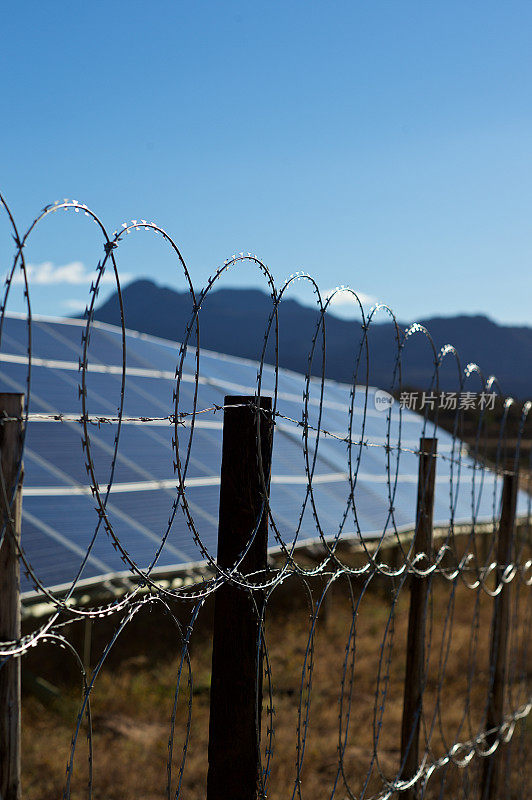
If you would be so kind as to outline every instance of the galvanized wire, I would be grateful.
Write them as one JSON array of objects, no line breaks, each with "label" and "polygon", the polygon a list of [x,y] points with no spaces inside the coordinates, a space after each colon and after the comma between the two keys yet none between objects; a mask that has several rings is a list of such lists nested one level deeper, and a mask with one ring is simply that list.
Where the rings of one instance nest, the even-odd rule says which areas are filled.
[{"label": "galvanized wire", "polygon": [[[16,540],[11,510],[22,471],[21,458],[14,487],[8,486],[0,469],[0,498],[3,515],[0,546],[7,536],[15,542],[21,564],[39,597],[51,609],[44,622],[15,641],[0,642],[0,666],[46,644],[65,649],[74,658],[82,682],[82,700],[74,727],[63,793],[69,799],[81,731],[88,737],[88,796],[93,797],[93,757],[91,699],[101,671],[120,636],[140,612],[152,607],[162,612],[175,627],[178,659],[170,720],[165,797],[183,797],[194,705],[193,670],[190,652],[199,615],[208,598],[229,581],[251,595],[259,622],[257,684],[264,674],[268,697],[265,712],[258,703],[256,725],[259,741],[263,712],[266,720],[258,794],[304,798],[316,681],[317,641],[331,596],[341,587],[349,609],[345,653],[338,677],[338,722],[336,763],[323,797],[388,798],[415,790],[419,797],[445,797],[453,770],[460,770],[462,797],[479,797],[479,784],[470,777],[500,747],[504,752],[506,795],[528,797],[526,786],[519,795],[510,780],[512,765],[530,751],[521,722],[531,711],[529,639],[532,617],[531,500],[519,521],[509,564],[497,564],[496,549],[502,480],[522,470],[522,490],[529,490],[530,461],[523,477],[523,446],[530,443],[530,401],[522,404],[517,436],[509,442],[509,415],[515,401],[504,396],[495,376],[485,377],[477,364],[462,365],[455,347],[447,345],[438,351],[428,330],[417,323],[402,330],[390,308],[378,304],[367,315],[356,293],[350,291],[358,309],[360,341],[353,358],[352,383],[344,430],[330,430],[322,423],[328,394],[326,328],[335,294],[323,298],[313,277],[298,272],[278,287],[269,268],[252,253],[234,255],[215,270],[204,289],[198,292],[176,242],[157,224],[136,219],[111,233],[87,206],[68,200],[45,207],[21,237],[5,199],[0,200],[13,231],[14,251],[0,308],[0,354],[14,277],[21,271],[26,305],[27,368],[23,419],[3,417],[0,427],[18,420],[25,436],[31,424],[79,425],[82,433],[82,457],[95,507],[95,524],[84,555],[67,591],[57,592],[44,584],[21,543]],[[263,492],[262,508],[246,544],[229,570],[221,568],[207,543],[186,488],[198,416],[225,411],[220,402],[199,406],[201,312],[208,297],[228,270],[250,264],[263,279],[272,304],[258,360],[255,394],[258,407],[273,339],[273,427],[287,426],[301,437],[301,454],[306,483],[295,532],[286,530],[281,516],[268,500],[271,475],[265,472],[258,446],[257,469]],[[427,395],[439,396],[441,371],[450,361],[456,366],[456,393],[495,393],[504,401],[495,454],[488,452],[487,413],[480,410],[474,442],[464,447],[464,409],[456,408],[451,433],[451,453],[435,452],[432,457],[449,468],[448,521],[430,553],[415,551],[416,528],[407,537],[397,519],[395,507],[403,456],[421,456],[422,449],[403,442],[403,409],[387,414],[384,441],[376,441],[366,432],[371,358],[370,332],[381,314],[393,322],[393,365],[386,390],[399,397],[404,388],[404,365],[413,341],[425,342],[433,377],[422,389]],[[31,412],[33,343],[30,279],[23,251],[33,232],[58,211],[80,213],[96,224],[103,248],[91,286],[79,351],[79,413],[65,408],[51,413]],[[118,248],[125,236],[141,230],[161,238],[170,249],[188,287],[192,309],[176,353],[173,405],[165,415],[128,416],[123,413],[127,372],[127,330],[118,264]],[[175,493],[167,521],[148,566],[139,565],[116,530],[108,509],[119,457],[122,429],[127,424],[151,425],[155,423],[173,429]],[[420,759],[416,775],[403,776],[405,755],[395,759],[395,769],[386,766],[382,746],[396,681],[395,667],[404,657],[404,643],[397,641],[397,627],[412,578],[426,580],[429,591],[425,637],[425,678],[420,690]],[[276,673],[269,646],[270,608],[287,586],[297,586],[306,599],[308,625],[296,701],[293,780],[272,790],[276,761]],[[282,412],[279,385],[279,309],[295,281],[306,281],[316,298],[316,325],[310,340],[300,419]],[[90,345],[102,279],[109,269],[114,277],[119,308],[122,357],[117,415],[95,415],[90,412]],[[355,778],[348,754],[351,740],[356,739],[355,718],[359,627],[368,597],[383,583],[390,606],[381,630],[370,726],[372,746]],[[489,689],[480,708],[475,683],[486,678],[485,647],[491,633],[480,624],[485,604],[493,606],[504,589],[512,589],[506,710],[498,729],[486,729]],[[129,579],[122,594],[97,605],[79,603],[80,577],[100,537],[106,536],[119,554]],[[387,517],[378,536],[368,539],[358,520],[362,453],[371,448],[383,449],[386,459]],[[346,446],[345,502],[336,531],[324,522],[316,485],[320,443],[329,439]],[[156,571],[178,513],[184,515],[189,534],[199,551],[205,568],[201,579],[174,586],[163,585]],[[467,597],[469,631],[463,712],[454,731],[446,723],[446,699],[458,597]],[[117,627],[90,676],[67,634],[76,620],[116,620]],[[265,514],[277,546],[265,577],[242,573],[242,566]],[[106,481],[98,480],[91,431],[99,426],[112,426],[115,434]],[[457,497],[467,472],[471,473],[471,517],[467,524],[456,522]],[[491,481],[491,533],[485,533],[479,518],[480,501],[487,476]],[[194,367],[192,405],[182,407],[185,360],[191,351]],[[439,406],[422,416],[421,437],[438,436]],[[185,705],[182,756],[173,757],[179,705]],[[302,527],[311,515],[316,537],[310,547]],[[448,597],[438,618],[435,599],[442,592]],[[257,441],[265,418],[257,412]],[[385,559],[393,544],[393,559]],[[422,500],[428,487],[421,485]]]}]

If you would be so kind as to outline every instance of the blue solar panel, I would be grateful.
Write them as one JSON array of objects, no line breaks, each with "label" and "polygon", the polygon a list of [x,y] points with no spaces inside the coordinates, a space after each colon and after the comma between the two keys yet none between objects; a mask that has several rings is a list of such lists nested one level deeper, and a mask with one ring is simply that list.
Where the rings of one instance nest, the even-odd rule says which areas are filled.
[{"label": "blue solar panel", "polygon": [[[90,494],[80,424],[72,419],[81,413],[79,359],[84,323],[38,319],[33,323],[31,412],[73,415],[61,423],[32,421],[27,432],[22,534],[25,551],[45,586],[63,585],[74,579],[99,521],[95,501]],[[348,445],[351,387],[327,380],[319,422],[321,382],[313,377],[310,383],[308,411],[308,448],[311,467],[315,459],[312,495],[324,536],[380,534],[414,526],[419,458],[407,448],[417,449],[420,435],[433,436],[435,431],[419,415],[393,407],[390,417],[375,408],[374,391],[356,388],[352,432],[351,468],[357,471],[353,509],[350,495]],[[107,500],[107,516],[121,542],[141,569],[152,563],[177,498],[172,424],[127,424],[122,424],[113,488]],[[212,558],[216,552],[223,413],[212,408],[223,404],[225,394],[253,394],[257,383],[258,364],[202,351],[196,410],[212,409],[197,415],[189,456],[186,499],[197,529]],[[278,412],[289,419],[277,418],[272,461],[271,511],[284,542],[315,540],[319,533],[307,485],[301,427],[289,421],[302,419],[306,378],[280,369],[278,376]],[[179,356],[179,346],[129,332],[126,337],[128,370],[123,413],[127,417],[166,417],[174,412],[175,369]],[[452,451],[457,458],[459,446],[448,433],[438,429],[438,459],[434,514],[435,522],[490,520],[499,513],[501,481],[489,473],[472,472],[473,460],[462,455],[460,482],[450,483]],[[96,323],[91,333],[86,380],[88,414],[116,416],[121,398],[122,330]],[[27,391],[27,327],[24,319],[6,318],[2,342],[0,391]],[[179,507],[156,566],[171,566],[203,560],[203,556]],[[112,461],[117,427],[115,423],[89,426],[90,443],[96,477],[104,498]],[[128,569],[102,525],[81,576],[87,579]],[[186,354],[183,380],[180,385],[179,412],[193,411],[195,355],[193,348]],[[183,466],[192,432],[188,416],[178,431],[179,457]],[[264,365],[262,392],[274,392],[275,369]],[[529,500],[521,493],[517,504],[520,512],[526,512]],[[269,541],[271,548],[280,546],[272,528]],[[22,590],[31,590],[31,583],[25,576]],[[313,428],[321,424],[319,439]]]}]

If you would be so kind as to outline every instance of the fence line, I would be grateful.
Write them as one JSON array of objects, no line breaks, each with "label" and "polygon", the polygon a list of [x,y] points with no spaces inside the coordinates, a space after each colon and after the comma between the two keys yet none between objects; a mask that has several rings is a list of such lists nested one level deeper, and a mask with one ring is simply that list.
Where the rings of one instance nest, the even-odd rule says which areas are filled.
[{"label": "fence line", "polygon": [[[429,332],[417,323],[402,332],[390,309],[379,305],[367,314],[353,291],[360,313],[352,386],[339,400],[326,376],[326,329],[332,298],[323,299],[313,278],[296,273],[278,289],[269,268],[254,255],[241,253],[224,263],[198,293],[176,243],[157,225],[138,219],[111,235],[93,211],[73,200],[46,207],[22,236],[4,200],[0,198],[13,229],[15,248],[0,309],[0,355],[2,390],[18,381],[10,370],[25,369],[23,413],[0,407],[0,432],[16,422],[22,429],[22,446],[35,425],[81,432],[81,455],[88,480],[28,488],[27,497],[91,494],[96,520],[86,548],[76,544],[76,519],[72,519],[71,546],[80,548],[80,565],[70,584],[59,591],[39,578],[39,568],[18,535],[15,510],[22,476],[23,451],[12,458],[9,472],[2,457],[0,554],[12,549],[46,612],[44,619],[18,633],[0,629],[0,680],[46,644],[74,660],[83,686],[81,706],[74,722],[63,796],[79,797],[77,773],[84,772],[90,797],[99,774],[93,758],[93,734],[99,725],[90,708],[110,659],[147,609],[171,622],[178,651],[166,767],[166,796],[205,796],[196,774],[193,715],[204,711],[194,692],[195,649],[211,599],[215,606],[215,653],[212,670],[209,797],[317,797],[384,798],[529,796],[529,788],[519,771],[531,744],[525,721],[532,707],[529,652],[532,570],[530,473],[530,405],[505,398],[494,376],[484,379],[478,365],[461,366],[457,351],[450,344],[436,351]],[[124,236],[143,228],[161,237],[171,248],[190,288],[191,313],[175,352],[175,371],[139,369],[137,376],[173,380],[173,402],[166,414],[125,414],[127,333],[116,252]],[[45,358],[34,352],[29,276],[23,251],[34,230],[52,214],[65,211],[84,214],[96,223],[102,238],[102,256],[97,266],[81,335],[79,364]],[[242,262],[252,262],[263,276],[272,301],[261,352],[257,354],[256,385],[236,387],[244,396],[221,403],[201,394],[213,385],[202,377],[200,337],[201,308],[224,274]],[[192,476],[195,431],[220,431],[232,414],[249,412],[250,403],[256,410],[245,447],[243,430],[233,428],[229,471],[243,466],[254,488],[244,488],[244,476],[228,478],[232,494],[220,516],[219,537],[224,529],[223,513],[238,517],[241,537],[224,553],[205,537],[206,511],[191,495],[195,488],[224,485],[224,476]],[[288,289],[297,279],[309,282],[316,295],[317,312],[301,394],[283,389],[279,358],[278,313]],[[476,409],[455,403],[450,420],[434,405],[415,418],[405,405],[404,359],[415,336],[427,341],[434,372],[424,394],[439,397],[441,372],[450,360],[457,365],[456,397],[471,394],[472,379],[479,380],[484,405]],[[154,540],[155,551],[147,564],[138,561],[119,532],[113,495],[159,489],[173,494],[168,520]],[[171,430],[174,478],[120,482],[116,478],[126,426]],[[106,269],[115,275],[121,318],[121,364],[96,365],[90,350],[98,294]],[[386,391],[396,399],[384,415],[370,408],[374,392],[368,380],[371,351],[369,332],[379,312],[395,324],[394,365]],[[109,541],[124,563],[121,592],[95,605],[82,600],[86,564],[97,558],[101,541]],[[68,407],[32,412],[34,369],[74,371],[79,373],[79,412]],[[177,586],[160,579],[161,557],[173,546],[177,516],[182,514],[202,566]],[[303,465],[299,474],[275,473],[261,443],[270,424],[274,443],[284,435],[297,444]],[[22,281],[27,305],[25,354],[10,352],[9,297],[16,280]],[[94,373],[118,379],[118,414],[90,414]],[[381,486],[387,514],[376,532],[360,521],[362,508],[375,493]],[[397,508],[403,486],[413,484],[419,494],[409,537]],[[284,507],[270,496],[271,487],[302,489],[290,528]],[[91,638],[108,620],[117,623],[91,671]],[[108,475],[102,482],[95,454],[100,429],[115,433],[107,447]],[[332,525],[331,509],[323,509],[321,488],[335,485],[343,493]],[[336,740],[331,746],[330,663],[335,662]],[[446,519],[433,518],[434,491],[445,487],[448,497]],[[305,622],[291,629],[287,621],[297,609],[296,597],[306,598]],[[381,472],[364,471],[364,453],[372,451],[383,457]],[[75,624],[94,624],[80,648],[72,644]],[[265,549],[269,530],[269,561],[249,560],[260,539]],[[238,662],[248,677],[246,702],[239,696]],[[275,686],[287,673],[297,682],[286,696]],[[323,644],[341,622],[343,647]],[[78,765],[82,732],[88,739],[86,767]],[[321,455],[326,444],[343,449],[344,467],[336,469],[340,449]],[[295,756],[290,776],[285,764],[287,740]],[[470,513],[464,521],[460,496],[470,494]],[[419,475],[403,470],[406,458],[419,463]],[[297,670],[290,660],[294,639],[299,643]],[[485,397],[497,395],[495,422]],[[371,430],[371,416],[382,421],[381,436]],[[269,340],[274,341],[274,364],[266,362]],[[238,632],[232,623],[247,616],[249,625]],[[203,770],[207,776],[207,748],[203,740]],[[10,719],[5,702],[0,725]],[[227,632],[238,638],[233,653]],[[317,747],[313,728],[315,717],[320,739]],[[415,436],[404,429],[415,422]]]}]

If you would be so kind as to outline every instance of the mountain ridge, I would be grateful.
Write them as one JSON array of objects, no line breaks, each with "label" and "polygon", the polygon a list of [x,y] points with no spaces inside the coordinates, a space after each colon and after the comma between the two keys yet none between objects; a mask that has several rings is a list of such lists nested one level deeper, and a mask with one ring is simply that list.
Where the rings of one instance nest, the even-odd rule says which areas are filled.
[{"label": "mountain ridge", "polygon": [[[452,344],[458,352],[462,369],[469,363],[478,363],[485,379],[492,373],[499,379],[502,391],[520,398],[532,397],[532,327],[501,325],[483,314],[439,316],[417,321],[428,329],[437,351],[445,344]],[[200,344],[207,349],[245,358],[260,360],[267,322],[272,308],[271,297],[260,289],[238,288],[221,288],[208,293],[200,312]],[[160,286],[149,279],[140,279],[127,285],[122,292],[127,327],[171,340],[182,341],[192,313],[191,293]],[[319,319],[318,312],[291,298],[282,301],[279,312],[279,365],[300,372],[308,371],[310,345]],[[326,345],[325,370],[327,377],[342,381],[352,382],[362,332],[359,325],[353,326],[353,322],[328,314],[326,324]],[[395,328],[392,322],[379,322],[372,325],[368,334],[370,356],[368,364],[363,356],[357,376],[358,382],[368,382],[386,389],[390,389],[397,351]],[[428,388],[434,372],[434,357],[427,339],[418,335],[409,341],[403,355],[401,383],[405,386]],[[95,320],[120,325],[119,305],[116,292],[95,310]],[[457,368],[448,357],[440,373],[439,390],[457,390]],[[323,361],[322,334],[320,330],[311,364],[311,373],[320,375]],[[269,364],[275,361],[274,330],[273,325],[264,357]],[[479,392],[482,387],[479,378],[474,376],[467,388]],[[403,331],[408,323],[397,323]],[[194,333],[190,343],[195,343]]]}]

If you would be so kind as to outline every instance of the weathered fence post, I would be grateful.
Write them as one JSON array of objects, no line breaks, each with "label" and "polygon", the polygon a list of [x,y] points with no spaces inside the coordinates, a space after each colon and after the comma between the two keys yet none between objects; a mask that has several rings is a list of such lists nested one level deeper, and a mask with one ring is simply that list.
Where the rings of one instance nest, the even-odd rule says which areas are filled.
[{"label": "weathered fence post", "polygon": [[[253,597],[260,611],[264,593],[240,588],[228,581],[215,592],[208,759],[207,800],[256,800],[259,781],[260,712],[262,700],[262,668],[258,645],[260,632],[260,623]],[[257,398],[245,396],[227,396],[225,400],[218,536],[218,565],[225,570],[233,567],[249,541],[263,506],[263,489],[258,466],[257,416],[260,412],[260,449],[264,474],[268,485],[273,435],[273,423],[270,397],[260,397],[261,412],[257,410]],[[237,571],[245,575],[256,573],[250,580],[259,584],[263,581],[267,564],[268,514],[264,510],[253,542]]]},{"label": "weathered fence post", "polygon": [[[0,669],[0,800],[21,800],[20,780],[20,658],[9,658]],[[0,641],[19,640],[21,633],[20,597],[20,572],[18,554],[12,534],[12,529],[20,542],[22,498],[22,482],[21,478],[11,510],[6,509],[3,494],[0,490],[0,507],[1,529],[5,529],[4,539],[0,547]],[[24,396],[20,394],[0,393],[0,434],[1,466],[8,502],[12,495],[22,455],[22,419]],[[4,417],[16,418],[16,421],[2,422]],[[9,517],[13,522],[12,528],[7,526]]]},{"label": "weathered fence post", "polygon": [[[518,483],[518,473],[510,470],[503,478],[501,515],[498,530],[496,579],[500,592],[494,599],[490,653],[490,677],[486,729],[493,732],[487,735],[487,745],[492,746],[497,739],[498,729],[503,721],[506,683],[510,615],[511,585],[502,581],[502,576],[512,557],[512,549],[515,524]],[[481,800],[497,800],[501,795],[501,749],[499,745],[496,750],[484,760],[482,779]],[[513,463],[509,469],[513,470]]]},{"label": "weathered fence post", "polygon": [[[425,677],[425,628],[429,589],[429,579],[414,575],[410,579],[410,598],[403,710],[401,737],[401,778],[405,780],[415,775],[419,766],[419,738]],[[432,548],[434,495],[436,471],[437,438],[422,438],[420,438],[416,524],[416,528],[413,547],[413,556],[423,552],[430,556]],[[405,800],[413,800],[418,794],[417,785],[403,792]],[[425,569],[428,563],[425,559],[419,566]]]}]

